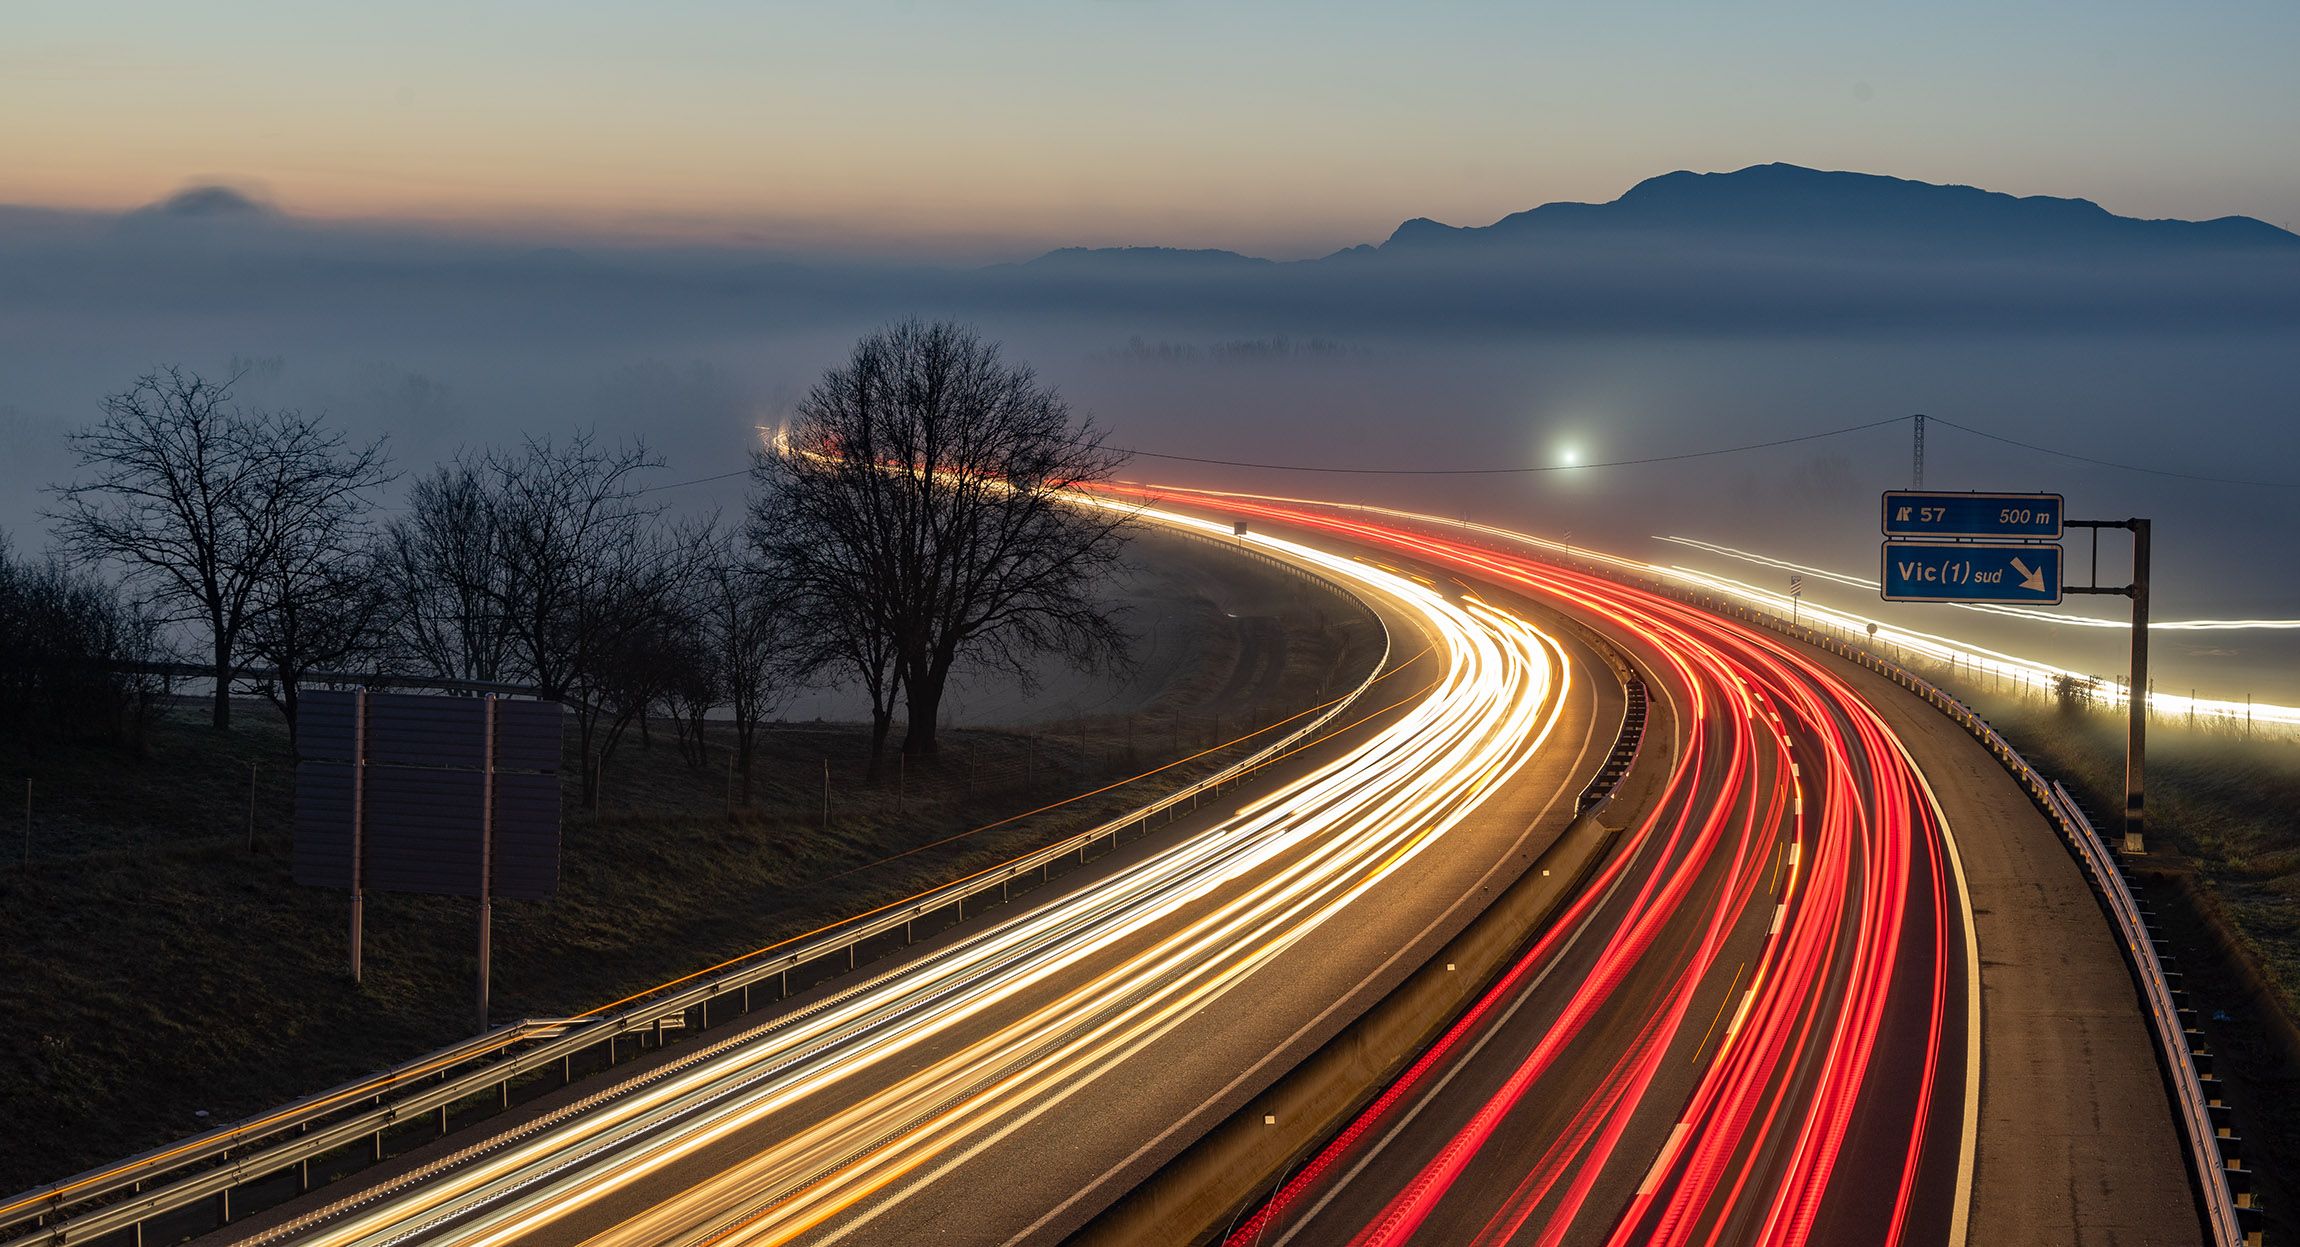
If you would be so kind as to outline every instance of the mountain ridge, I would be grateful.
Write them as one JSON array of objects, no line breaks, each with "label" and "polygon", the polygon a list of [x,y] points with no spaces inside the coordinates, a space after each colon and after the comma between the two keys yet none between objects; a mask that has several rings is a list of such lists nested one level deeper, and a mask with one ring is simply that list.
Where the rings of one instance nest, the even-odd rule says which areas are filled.
[{"label": "mountain ridge", "polygon": [[[1675,171],[1641,180],[1615,199],[1601,203],[1554,201],[1507,215],[1485,226],[1455,226],[1422,216],[1403,221],[1380,244],[1362,244],[1289,265],[1314,266],[1345,260],[1569,249],[1590,246],[1687,246],[1804,252],[2059,257],[2300,249],[2300,236],[2248,215],[2201,220],[2126,217],[2083,198],[2014,195],[1975,187],[1773,162],[1725,172]],[[1218,265],[1236,269],[1276,263],[1232,251],[1154,247],[1070,248],[1046,253],[1021,268],[1056,260],[1057,266],[1084,270],[1120,261],[1138,269],[1187,263],[1199,271]]]}]

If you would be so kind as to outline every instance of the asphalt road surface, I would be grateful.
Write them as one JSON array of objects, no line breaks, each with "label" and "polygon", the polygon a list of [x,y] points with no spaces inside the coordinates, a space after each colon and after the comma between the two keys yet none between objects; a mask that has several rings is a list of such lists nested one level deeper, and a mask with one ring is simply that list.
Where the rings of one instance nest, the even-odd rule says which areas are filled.
[{"label": "asphalt road surface", "polygon": [[1252,543],[1359,585],[1392,631],[1392,667],[1362,702],[1366,719],[1072,884],[976,929],[965,928],[673,1064],[629,1079],[540,1130],[497,1124],[490,1135],[447,1141],[459,1159],[361,1190],[335,1191],[244,1233],[246,1241],[313,1243],[543,1243],[986,1242],[1059,1237],[1192,1137],[1189,1122],[1215,1119],[1350,1019],[1458,929],[1569,821],[1573,795],[1603,757],[1620,714],[1620,691],[1574,640],[1458,590],[1258,537]]},{"label": "asphalt road surface", "polygon": [[1235,1243],[1958,1242],[1966,1230],[1977,1114],[1974,930],[1951,836],[1922,778],[1868,703],[1791,643],[1652,594],[1533,560],[1349,518],[1252,503],[1261,520],[1313,525],[1583,614],[1631,651],[1669,712],[1641,764],[1663,770],[1662,798],[1635,812],[1600,875],[1426,1056],[1230,1237]]},{"label": "asphalt road surface", "polygon": [[1609,850],[1589,884],[1413,1066],[1231,1228],[1236,1244],[2196,1241],[2172,1127],[2107,929],[2041,822],[1893,690],[1774,634],[1490,541],[1472,544],[1433,526],[1270,500],[1207,496],[1207,512],[1253,519],[1252,545],[1354,582],[1390,629],[1393,660],[1349,727],[1177,825],[1018,905],[794,1002],[741,1032],[621,1081],[551,1126],[448,1141],[463,1160],[268,1220],[263,1242],[708,1244],[1058,1241],[1327,1039],[1443,944],[1562,831],[1622,712],[1618,685],[1563,619],[1604,636],[1644,672],[1655,706]]}]

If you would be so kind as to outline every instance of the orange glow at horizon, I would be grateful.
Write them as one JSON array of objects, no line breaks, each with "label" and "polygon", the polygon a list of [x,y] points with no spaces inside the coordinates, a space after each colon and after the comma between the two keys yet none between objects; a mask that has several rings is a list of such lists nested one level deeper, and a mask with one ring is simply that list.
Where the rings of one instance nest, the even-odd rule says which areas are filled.
[{"label": "orange glow at horizon", "polygon": [[[254,0],[229,12],[129,0],[98,15],[62,0],[18,0],[0,57],[0,203],[126,211],[198,182],[254,187],[294,215],[782,246],[1016,252],[1064,244],[1223,247],[1286,259],[1379,240],[1410,216],[1477,226],[1550,200],[1608,200],[1648,175],[1784,160],[2027,193],[2081,194],[2132,215],[2289,217],[2300,179],[2282,156],[2293,115],[2281,56],[2300,19],[2275,13],[2145,13],[2091,31],[2101,57],[2069,62],[2061,22],[1994,19],[1988,41],[1959,43],[1959,74],[1937,72],[1938,18],[1922,12],[1816,24],[1788,3],[1729,13],[1687,9],[1664,23],[1519,6],[1089,5],[1023,0],[971,5],[740,6],[685,0],[650,6],[407,3],[365,10]],[[2180,90],[2136,95],[2109,52],[2147,63]]]}]

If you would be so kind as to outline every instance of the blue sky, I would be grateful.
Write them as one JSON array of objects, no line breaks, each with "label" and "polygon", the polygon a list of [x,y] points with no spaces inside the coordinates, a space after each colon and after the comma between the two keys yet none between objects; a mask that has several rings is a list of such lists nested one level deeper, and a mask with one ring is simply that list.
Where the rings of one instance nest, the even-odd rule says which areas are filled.
[{"label": "blue sky", "polygon": [[1642,177],[1678,168],[1721,169],[1774,160],[2091,198],[2131,215],[2252,215],[2300,228],[2300,5],[2287,3],[2015,5],[1151,3],[579,3],[11,3],[0,74],[0,202],[127,208],[203,179],[256,187],[296,213],[868,251],[993,256],[1067,243],[1152,242],[1300,256],[1379,237],[1408,215],[1477,224],[1549,199],[1608,199]]}]

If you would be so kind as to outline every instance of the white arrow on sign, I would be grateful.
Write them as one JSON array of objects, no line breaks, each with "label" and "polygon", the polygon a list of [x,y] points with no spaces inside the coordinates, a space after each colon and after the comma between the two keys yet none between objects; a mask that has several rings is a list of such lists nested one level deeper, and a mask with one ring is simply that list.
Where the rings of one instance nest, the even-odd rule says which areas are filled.
[{"label": "white arrow on sign", "polygon": [[2032,570],[2020,558],[2016,557],[2010,560],[2010,566],[2021,575],[2020,587],[2041,593],[2049,592],[2041,568]]}]

